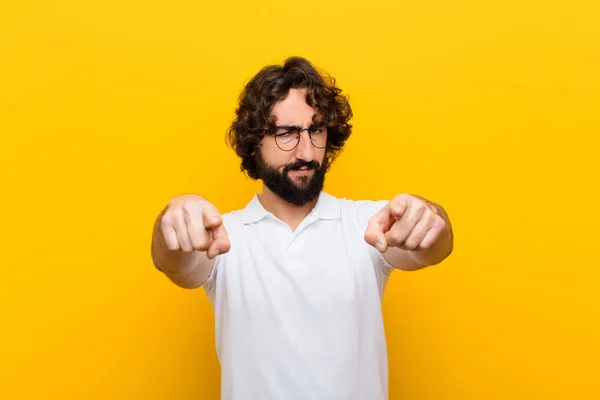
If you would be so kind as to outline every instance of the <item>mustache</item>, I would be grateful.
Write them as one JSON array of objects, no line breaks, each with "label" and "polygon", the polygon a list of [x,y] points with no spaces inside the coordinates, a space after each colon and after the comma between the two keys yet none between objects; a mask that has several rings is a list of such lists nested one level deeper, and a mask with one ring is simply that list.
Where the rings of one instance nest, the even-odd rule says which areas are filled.
[{"label": "mustache", "polygon": [[320,164],[314,160],[307,162],[302,160],[298,160],[294,162],[290,164],[289,164],[285,167],[283,172],[286,173],[291,170],[298,170],[303,167],[307,167],[308,171],[312,169],[316,170],[320,168]]}]

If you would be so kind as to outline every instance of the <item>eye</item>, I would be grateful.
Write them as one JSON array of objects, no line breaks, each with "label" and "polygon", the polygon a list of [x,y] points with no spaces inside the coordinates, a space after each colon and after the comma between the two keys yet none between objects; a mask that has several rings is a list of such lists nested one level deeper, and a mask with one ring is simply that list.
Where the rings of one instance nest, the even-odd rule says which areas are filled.
[{"label": "eye", "polygon": [[310,133],[313,135],[318,135],[323,134],[325,130],[324,127],[313,127],[315,128],[311,128]]},{"label": "eye", "polygon": [[279,137],[283,137],[290,136],[294,134],[293,130],[285,129],[280,129],[276,131],[276,135]]},{"label": "eye", "polygon": [[298,134],[296,130],[292,129],[278,129],[276,132],[276,138],[281,141],[290,141],[295,139]]}]

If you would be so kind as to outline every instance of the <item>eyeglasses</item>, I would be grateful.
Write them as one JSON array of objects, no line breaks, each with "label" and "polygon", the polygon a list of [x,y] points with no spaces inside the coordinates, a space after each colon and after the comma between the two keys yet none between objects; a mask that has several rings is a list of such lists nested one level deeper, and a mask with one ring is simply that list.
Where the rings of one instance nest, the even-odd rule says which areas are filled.
[{"label": "eyeglasses", "polygon": [[301,132],[306,130],[309,134],[310,140],[313,146],[319,149],[325,148],[327,144],[327,131],[325,126],[320,125],[302,129],[297,126],[280,126],[276,127],[272,130],[263,130],[264,133],[274,135],[275,141],[279,148],[284,151],[293,151],[298,145],[300,140]]}]

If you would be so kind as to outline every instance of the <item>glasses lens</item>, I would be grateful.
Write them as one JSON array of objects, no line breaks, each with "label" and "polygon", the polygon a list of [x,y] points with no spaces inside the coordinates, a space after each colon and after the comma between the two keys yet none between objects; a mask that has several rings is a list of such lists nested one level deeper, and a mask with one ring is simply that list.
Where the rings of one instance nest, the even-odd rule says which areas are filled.
[{"label": "glasses lens", "polygon": [[299,132],[294,129],[278,129],[275,135],[275,139],[278,146],[283,150],[292,150],[297,145],[299,137]]},{"label": "glasses lens", "polygon": [[318,148],[322,148],[326,147],[327,136],[326,133],[326,128],[323,127],[319,128],[315,128],[310,134],[312,145]]}]

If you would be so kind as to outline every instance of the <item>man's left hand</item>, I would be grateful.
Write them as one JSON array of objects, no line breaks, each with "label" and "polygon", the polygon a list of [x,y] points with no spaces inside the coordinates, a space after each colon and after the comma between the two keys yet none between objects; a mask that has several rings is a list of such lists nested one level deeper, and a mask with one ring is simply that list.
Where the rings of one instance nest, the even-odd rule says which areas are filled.
[{"label": "man's left hand", "polygon": [[367,242],[383,253],[387,251],[388,247],[397,247],[409,250],[429,249],[441,235],[447,225],[433,204],[419,197],[407,194],[400,194],[393,198],[389,203],[370,219],[364,237]]}]

